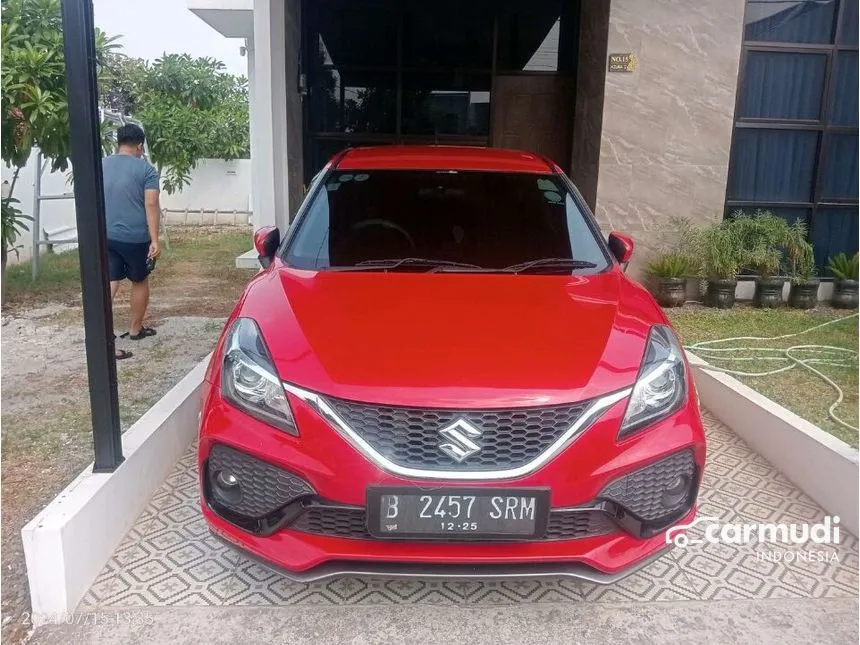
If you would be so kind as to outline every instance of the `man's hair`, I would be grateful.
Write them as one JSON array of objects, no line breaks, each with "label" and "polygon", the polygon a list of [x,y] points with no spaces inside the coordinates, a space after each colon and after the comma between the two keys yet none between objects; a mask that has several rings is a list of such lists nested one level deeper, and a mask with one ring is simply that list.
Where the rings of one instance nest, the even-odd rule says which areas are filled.
[{"label": "man's hair", "polygon": [[136,146],[144,143],[145,137],[143,130],[138,125],[132,124],[125,124],[118,128],[117,133],[117,143],[119,146],[128,145]]}]

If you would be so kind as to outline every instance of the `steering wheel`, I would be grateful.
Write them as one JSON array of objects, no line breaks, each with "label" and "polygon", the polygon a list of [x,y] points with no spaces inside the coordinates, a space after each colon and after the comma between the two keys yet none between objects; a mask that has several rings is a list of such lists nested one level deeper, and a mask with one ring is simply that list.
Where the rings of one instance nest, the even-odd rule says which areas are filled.
[{"label": "steering wheel", "polygon": [[413,238],[409,232],[399,225],[386,219],[378,218],[371,219],[367,219],[352,225],[351,229],[356,231],[370,227],[379,227],[394,231],[403,236],[408,243],[411,249],[415,249],[416,246]]}]

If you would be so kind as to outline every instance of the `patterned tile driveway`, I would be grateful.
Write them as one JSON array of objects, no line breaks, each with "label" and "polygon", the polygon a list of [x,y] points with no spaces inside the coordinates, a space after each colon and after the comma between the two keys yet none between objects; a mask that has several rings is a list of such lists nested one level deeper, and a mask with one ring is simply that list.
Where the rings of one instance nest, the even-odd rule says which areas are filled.
[{"label": "patterned tile driveway", "polygon": [[[307,584],[293,582],[229,549],[210,536],[198,507],[195,455],[193,446],[176,466],[83,599],[80,609],[109,606],[351,604],[425,603],[455,605],[481,605],[575,601],[635,601],[824,597],[856,597],[858,592],[858,540],[842,528],[839,546],[814,545],[814,550],[828,554],[819,560],[772,561],[757,557],[756,550],[765,550],[765,545],[703,544],[675,550],[646,568],[614,584],[603,586],[564,578],[508,581],[387,579],[358,577],[343,577]],[[700,500],[700,514],[719,517],[723,522],[816,522],[824,518],[824,512],[728,429],[705,413],[709,447],[708,460]]]}]

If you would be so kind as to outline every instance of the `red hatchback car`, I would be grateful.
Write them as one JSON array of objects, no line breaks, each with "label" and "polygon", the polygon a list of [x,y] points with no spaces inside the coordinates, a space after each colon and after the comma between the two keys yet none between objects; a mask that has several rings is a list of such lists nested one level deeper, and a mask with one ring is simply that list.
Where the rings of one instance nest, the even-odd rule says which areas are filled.
[{"label": "red hatchback car", "polygon": [[557,165],[535,154],[510,150],[429,146],[351,149],[336,156],[317,176],[283,240],[276,229],[263,229],[254,236],[263,269],[250,283],[226,325],[207,372],[200,428],[199,465],[202,510],[214,534],[303,581],[345,573],[422,576],[570,575],[600,582],[614,581],[665,553],[667,528],[692,521],[705,459],[705,440],[692,378],[683,352],[662,311],[646,291],[622,272],[634,246],[628,237],[614,232],[605,242],[580,194]]}]

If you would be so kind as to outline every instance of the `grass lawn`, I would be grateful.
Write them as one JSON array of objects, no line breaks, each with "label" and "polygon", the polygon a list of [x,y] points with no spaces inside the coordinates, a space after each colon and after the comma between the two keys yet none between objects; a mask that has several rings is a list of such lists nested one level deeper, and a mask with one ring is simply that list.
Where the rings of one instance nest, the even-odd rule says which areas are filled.
[{"label": "grass lawn", "polygon": [[[242,292],[231,287],[238,285],[243,288],[251,275],[247,270],[237,270],[231,260],[251,247],[250,229],[238,228],[222,230],[206,227],[170,229],[169,248],[162,239],[162,254],[151,277],[154,303],[160,288],[172,289],[184,280],[196,283],[204,271],[206,283],[216,282],[225,287],[233,301]],[[34,282],[31,278],[31,265],[29,261],[8,266],[5,278],[4,311],[53,303],[80,304],[80,273],[77,251],[58,254],[42,254],[39,278]]]},{"label": "grass lawn", "polygon": [[[688,306],[666,312],[684,344],[688,345],[703,341],[742,336],[770,337],[797,333],[824,322],[850,316],[853,312],[824,308],[808,311],[786,309],[761,309],[740,305],[728,311],[696,306]],[[837,423],[828,416],[828,409],[838,396],[832,387],[801,366],[776,375],[756,377],[740,376],[739,380],[854,447],[858,447],[858,433]],[[712,347],[762,347],[785,348],[798,345],[828,345],[858,351],[858,318],[855,316],[800,336],[770,341],[736,341],[718,344]],[[841,387],[845,397],[834,413],[853,426],[858,426],[858,366],[856,356],[848,366],[813,365]],[[718,360],[708,357],[710,363],[717,366],[748,372],[764,372],[788,365],[789,361],[742,361],[727,359]]]}]

